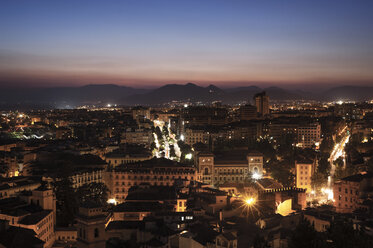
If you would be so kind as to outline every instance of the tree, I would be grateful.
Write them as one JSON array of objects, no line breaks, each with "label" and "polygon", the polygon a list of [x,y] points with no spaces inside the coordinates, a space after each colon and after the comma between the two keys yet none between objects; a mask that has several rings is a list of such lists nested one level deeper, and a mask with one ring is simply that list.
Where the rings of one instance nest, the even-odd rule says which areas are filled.
[{"label": "tree", "polygon": [[322,186],[326,184],[327,180],[327,176],[324,174],[318,171],[311,177],[311,183],[312,187],[318,189],[322,187]]},{"label": "tree", "polygon": [[333,245],[332,247],[350,248],[354,248],[373,247],[373,240],[371,236],[367,235],[364,228],[362,228],[359,230],[355,230],[351,222],[347,222],[343,220],[337,220],[332,222],[327,232],[328,240],[331,240]]},{"label": "tree", "polygon": [[61,226],[68,226],[73,224],[75,215],[78,209],[78,202],[76,197],[75,192],[72,186],[72,183],[68,177],[64,177],[60,180],[58,180],[53,183],[54,189],[56,195],[57,203],[56,201],[57,220],[57,224]]},{"label": "tree", "polygon": [[167,125],[163,126],[163,130],[162,130],[164,135],[167,137],[168,135],[169,137],[169,132],[167,127],[165,126]]},{"label": "tree", "polygon": [[306,219],[302,219],[292,234],[289,241],[289,248],[300,248],[298,247],[306,248],[327,247],[327,244],[325,239],[322,234],[317,233],[314,228]]},{"label": "tree", "polygon": [[319,164],[317,170],[317,171],[321,173],[321,174],[328,175],[330,174],[330,169],[331,167],[327,157],[325,156],[324,156],[320,159]]},{"label": "tree", "polygon": [[295,186],[294,185],[294,178],[295,178],[294,174],[289,171],[288,169],[283,168],[280,168],[273,170],[271,174],[272,177],[279,182],[285,187]]},{"label": "tree", "polygon": [[271,160],[271,161],[269,165],[269,170],[272,178],[273,178],[279,182],[285,187],[295,186],[294,185],[294,179],[295,177],[293,173],[291,173],[291,168],[290,163],[286,162],[288,161],[283,161]]},{"label": "tree", "polygon": [[88,201],[92,201],[101,205],[107,204],[106,203],[108,199],[108,189],[104,183],[89,183],[91,184],[86,184],[78,188],[76,192],[77,198],[78,199],[80,204]]},{"label": "tree", "polygon": [[367,169],[369,172],[373,172],[373,157],[372,157],[368,160],[367,165]]},{"label": "tree", "polygon": [[169,148],[170,148],[169,151],[169,156],[172,157],[176,157],[176,154],[175,149],[173,145],[170,145]]},{"label": "tree", "polygon": [[156,145],[155,142],[152,142],[150,146],[151,151],[154,151],[152,150],[156,149]]},{"label": "tree", "polygon": [[257,235],[254,238],[253,243],[253,247],[256,248],[270,248],[270,246],[263,236]]}]

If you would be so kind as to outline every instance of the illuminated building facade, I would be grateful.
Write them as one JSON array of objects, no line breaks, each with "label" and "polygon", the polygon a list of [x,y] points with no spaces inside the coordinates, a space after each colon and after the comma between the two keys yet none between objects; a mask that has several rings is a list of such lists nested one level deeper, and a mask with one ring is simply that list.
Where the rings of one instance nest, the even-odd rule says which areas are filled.
[{"label": "illuminated building facade", "polygon": [[213,153],[209,152],[202,152],[197,155],[197,165],[199,176],[199,180],[205,183],[213,185],[214,184],[222,184],[226,182],[243,182],[250,176],[254,176],[261,177],[263,174],[263,155],[258,152],[254,152],[248,153],[245,157],[241,154],[238,156],[226,156],[216,157]]},{"label": "illuminated building facade", "polygon": [[164,159],[157,159],[155,158],[150,160],[129,164],[120,165],[108,172],[108,176],[107,185],[111,193],[111,198],[115,199],[118,202],[123,202],[127,195],[130,188],[141,184],[148,184],[154,186],[170,186],[174,185],[176,181],[181,181],[187,184],[197,179],[197,174],[194,167],[186,166],[170,160]]},{"label": "illuminated building facade", "polygon": [[296,181],[296,187],[299,188],[306,189],[308,193],[311,192],[312,188],[311,184],[312,180],[311,179],[315,171],[316,165],[315,166],[315,161],[307,160],[303,160],[305,161],[295,161]]}]

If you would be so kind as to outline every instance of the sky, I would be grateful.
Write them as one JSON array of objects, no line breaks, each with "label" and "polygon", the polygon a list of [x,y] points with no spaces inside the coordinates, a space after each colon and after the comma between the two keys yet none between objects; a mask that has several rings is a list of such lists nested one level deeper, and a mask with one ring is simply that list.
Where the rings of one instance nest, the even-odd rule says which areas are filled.
[{"label": "sky", "polygon": [[31,0],[0,0],[0,87],[27,87],[102,84],[106,83],[139,87],[154,87],[168,83],[179,83],[192,82],[202,85],[214,84],[223,87],[243,85],[273,85],[277,86],[311,84],[338,84],[373,85],[373,0],[367,0],[186,0],[125,0],[117,1],[49,0],[45,1]]}]

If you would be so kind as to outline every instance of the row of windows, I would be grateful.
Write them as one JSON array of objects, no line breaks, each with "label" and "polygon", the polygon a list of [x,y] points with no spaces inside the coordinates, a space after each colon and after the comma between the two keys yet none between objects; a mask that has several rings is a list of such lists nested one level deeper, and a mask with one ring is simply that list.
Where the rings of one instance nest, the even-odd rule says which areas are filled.
[{"label": "row of windows", "polygon": [[246,169],[242,170],[244,169],[218,169],[220,170],[216,169],[215,170],[216,175],[218,173],[237,173],[235,174],[241,173],[242,175],[243,171],[244,171],[246,174],[248,170]]},{"label": "row of windows", "polygon": [[[348,206],[346,203],[344,206],[344,207],[348,208],[346,207],[353,208],[353,206],[351,205]],[[338,206],[341,207],[341,203],[339,203]]]},{"label": "row of windows", "polygon": [[[84,239],[86,239],[86,230],[84,228],[80,228],[79,231],[79,235],[78,233],[79,237],[80,237]],[[99,231],[98,227],[97,229],[96,227],[93,231],[94,237],[97,238],[100,236]]]},{"label": "row of windows", "polygon": [[[125,174],[121,176],[122,180],[126,178],[126,174],[130,173],[133,174],[142,174],[145,176],[150,175],[148,174],[163,175],[183,175],[188,174],[186,175],[192,174],[196,171],[192,170],[174,170],[168,171],[170,170],[164,171],[135,171],[129,170],[131,171],[122,172],[116,171],[115,174],[115,179],[119,179],[119,175],[117,174]],[[127,178],[130,179],[131,179],[131,175],[128,175]],[[111,175],[110,175],[111,177],[113,176]]]},{"label": "row of windows", "polygon": [[[166,179],[165,180],[173,179],[172,180],[178,179],[182,179],[182,177],[180,176],[175,176],[169,177],[171,176],[164,176],[166,177],[160,176],[159,177],[155,176],[154,175],[152,179],[157,180],[157,179],[160,180]],[[138,179],[141,180],[151,180],[151,178],[150,176],[139,176],[139,178],[136,176],[134,176],[133,179],[134,180]],[[128,180],[131,180],[131,176],[128,176]],[[189,176],[184,176],[184,179],[187,179],[188,177]],[[121,179],[125,179],[125,178],[123,175]],[[193,176],[192,175],[191,180],[193,180]],[[119,179],[117,176],[115,179]],[[116,182],[116,185],[118,185],[118,182]],[[124,185],[124,182],[122,182],[122,185]],[[130,182],[127,184],[130,185]]]},{"label": "row of windows", "polygon": [[42,226],[46,224],[50,221],[52,220],[52,214],[51,214],[46,218],[41,222],[41,223],[37,225],[37,226],[38,231],[41,227],[42,229]]},{"label": "row of windows", "polygon": [[244,180],[244,177],[240,176],[242,177],[215,177],[215,181],[219,181],[217,180],[224,181],[231,181],[229,180],[234,181],[240,181]]},{"label": "row of windows", "polygon": [[[354,194],[353,188],[352,190],[351,188],[349,192],[348,188],[345,188],[345,193],[348,194],[350,192],[351,195]],[[339,192],[342,192],[342,187],[340,187],[338,188]],[[355,195],[358,195],[358,190],[356,190],[355,193]]]},{"label": "row of windows", "polygon": [[[70,236],[65,236],[67,237],[63,236],[59,236],[58,239],[59,240],[66,240],[64,239],[69,240],[70,240]],[[75,238],[74,234],[73,236],[72,234],[71,239],[74,240]]]},{"label": "row of windows", "polygon": [[[347,195],[344,199],[347,203],[348,201],[349,198],[350,200],[351,204],[352,202],[356,202],[356,199],[352,197],[350,198],[347,197]],[[341,201],[342,199],[342,195],[339,195],[338,199]]]}]

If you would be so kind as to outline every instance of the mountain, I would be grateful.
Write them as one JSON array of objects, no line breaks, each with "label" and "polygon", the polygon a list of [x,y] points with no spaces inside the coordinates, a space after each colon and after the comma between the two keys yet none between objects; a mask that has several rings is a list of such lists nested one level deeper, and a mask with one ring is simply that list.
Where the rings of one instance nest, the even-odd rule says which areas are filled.
[{"label": "mountain", "polygon": [[15,103],[22,104],[33,103],[51,105],[56,107],[64,105],[75,106],[83,104],[96,104],[100,102],[105,103],[110,102],[115,103],[125,96],[142,93],[145,93],[149,90],[138,89],[110,84],[104,85],[89,85],[78,87],[60,87],[44,88],[0,89],[0,104],[8,104]]},{"label": "mountain", "polygon": [[278,87],[271,87],[264,89],[269,97],[271,98],[269,99],[282,100],[293,100],[302,99],[302,96],[293,91],[286,90]]},{"label": "mountain", "polygon": [[209,102],[221,99],[226,93],[218,87],[211,85],[207,87],[202,87],[192,83],[188,83],[184,85],[174,84],[169,84],[156,89],[144,94],[139,94],[128,97],[123,99],[123,103],[128,104],[142,104],[147,105],[160,104],[169,102],[174,101],[185,101],[196,102],[200,101],[205,102]]},{"label": "mountain", "polygon": [[20,109],[25,106],[33,106],[33,108],[41,108],[41,106],[47,106],[50,108],[59,108],[74,107],[85,104],[101,104],[112,103],[130,105],[155,105],[167,103],[174,101],[184,101],[210,103],[213,101],[221,101],[226,104],[236,104],[244,101],[253,103],[253,96],[257,93],[264,91],[268,94],[271,100],[296,100],[300,99],[329,101],[346,100],[359,101],[372,100],[373,96],[373,87],[369,86],[343,86],[331,88],[327,90],[321,90],[317,93],[313,92],[298,90],[290,90],[277,87],[260,88],[256,86],[240,87],[226,89],[222,89],[212,84],[206,87],[199,86],[192,83],[185,84],[168,84],[155,89],[139,89],[111,84],[101,85],[89,85],[78,87],[63,87],[41,88],[0,89],[0,109],[12,109],[8,106],[13,106],[13,109]]},{"label": "mountain", "polygon": [[265,90],[272,100],[302,99],[301,95],[295,92],[282,89],[277,87],[273,87],[262,89],[255,86],[232,88],[224,90],[214,85],[210,85],[207,87],[203,87],[190,83],[184,85],[174,84],[169,84],[144,94],[137,94],[123,99],[123,103],[130,105],[142,104],[145,105],[154,105],[166,103],[174,101],[179,101],[202,102],[206,103],[214,101],[221,101],[227,104],[235,104],[244,101],[252,102],[254,95]]},{"label": "mountain", "polygon": [[344,100],[346,101],[350,100],[351,101],[359,101],[372,100],[373,98],[373,87],[369,86],[342,86],[338,87],[335,87],[328,90],[324,92],[320,95],[321,100],[332,101]]}]

